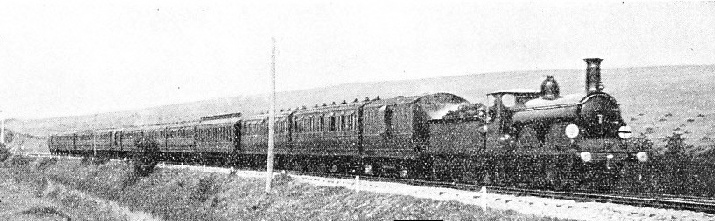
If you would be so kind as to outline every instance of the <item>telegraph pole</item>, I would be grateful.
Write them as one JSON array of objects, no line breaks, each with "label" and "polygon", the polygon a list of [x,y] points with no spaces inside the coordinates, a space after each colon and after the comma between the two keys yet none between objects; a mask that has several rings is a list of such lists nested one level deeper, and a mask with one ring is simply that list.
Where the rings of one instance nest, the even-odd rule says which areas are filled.
[{"label": "telegraph pole", "polygon": [[275,72],[276,46],[276,42],[274,37],[272,37],[273,48],[271,57],[272,59],[271,66],[270,89],[271,87],[270,96],[269,121],[268,130],[269,128],[268,140],[267,161],[266,185],[265,189],[266,193],[270,193],[271,189],[272,178],[273,178],[274,155],[273,151],[274,147],[274,136],[275,106]]},{"label": "telegraph pole", "polygon": [[0,144],[4,145],[5,143],[5,127],[4,122],[5,118],[4,115],[0,109]]}]

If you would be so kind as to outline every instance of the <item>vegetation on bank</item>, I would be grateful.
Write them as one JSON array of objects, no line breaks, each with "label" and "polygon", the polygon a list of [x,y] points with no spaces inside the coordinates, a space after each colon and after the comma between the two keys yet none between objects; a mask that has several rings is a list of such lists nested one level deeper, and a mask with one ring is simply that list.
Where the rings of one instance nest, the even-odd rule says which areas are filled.
[{"label": "vegetation on bank", "polygon": [[9,150],[4,144],[0,144],[0,162],[3,162],[11,156],[11,154]]},{"label": "vegetation on bank", "polygon": [[[14,156],[2,165],[15,171],[12,176],[17,178],[17,182],[31,183],[41,189],[46,189],[47,183],[55,183],[100,198],[113,201],[133,211],[144,211],[166,220],[376,220],[411,219],[478,220],[557,220],[552,218],[547,218],[521,214],[511,211],[488,209],[484,211],[481,207],[452,201],[436,201],[405,196],[359,192],[340,187],[318,187],[294,181],[290,176],[276,176],[273,194],[264,194],[264,180],[239,177],[234,174],[217,174],[198,172],[185,169],[170,169],[156,168],[154,172],[145,177],[135,172],[133,163],[111,161],[103,164],[99,161],[60,160],[49,158],[35,160],[30,158]],[[63,205],[82,207],[93,206],[86,203],[68,203]],[[51,191],[45,195],[55,196],[59,194]],[[64,196],[63,201],[72,200]]]},{"label": "vegetation on bank", "polygon": [[650,151],[649,163],[644,164],[639,168],[631,168],[640,170],[641,178],[626,178],[623,183],[629,186],[621,186],[629,191],[638,193],[659,194],[679,194],[695,196],[702,196],[715,197],[715,186],[711,185],[715,180],[715,147],[704,148],[703,151],[693,151],[697,149],[692,145],[687,143],[682,133],[675,133],[660,140],[664,145],[653,145],[654,142],[642,134],[630,140],[629,145],[633,145]]}]

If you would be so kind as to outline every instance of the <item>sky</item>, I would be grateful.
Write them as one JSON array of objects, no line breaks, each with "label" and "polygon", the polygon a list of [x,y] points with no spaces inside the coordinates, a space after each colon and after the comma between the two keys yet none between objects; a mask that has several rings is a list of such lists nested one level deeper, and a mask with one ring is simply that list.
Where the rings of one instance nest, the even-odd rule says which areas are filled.
[{"label": "sky", "polygon": [[527,2],[481,3],[462,1],[209,1],[86,0],[82,1],[0,1],[0,109],[5,117],[32,118],[78,115],[142,108],[223,97],[249,96],[268,93],[272,43],[271,38],[275,38],[277,47],[276,86],[278,91],[298,90],[346,83],[385,81],[520,70],[553,69],[584,69],[583,57],[604,57],[603,68],[704,64],[715,64],[715,2],[576,2],[542,3]]}]

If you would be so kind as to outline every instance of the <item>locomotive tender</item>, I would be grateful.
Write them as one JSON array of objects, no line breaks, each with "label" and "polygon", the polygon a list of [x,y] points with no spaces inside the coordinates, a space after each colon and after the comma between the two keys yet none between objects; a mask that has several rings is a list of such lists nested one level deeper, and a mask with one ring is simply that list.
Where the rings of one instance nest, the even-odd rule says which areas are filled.
[{"label": "locomotive tender", "polygon": [[[549,75],[538,91],[516,90],[488,93],[489,107],[479,104],[471,104],[466,100],[453,94],[441,93],[418,96],[358,100],[334,104],[276,112],[275,139],[276,167],[285,169],[426,178],[496,185],[536,185],[559,189],[579,186],[590,182],[607,180],[600,185],[610,185],[631,170],[648,161],[648,152],[626,145],[618,133],[630,133],[621,117],[616,99],[604,92],[600,77],[600,58],[584,59],[587,63],[585,90],[583,94],[561,95],[558,83]],[[264,114],[246,117],[239,114],[229,114],[202,118],[198,121],[167,125],[156,125],[114,130],[88,131],[52,136],[48,139],[52,154],[94,155],[124,157],[140,151],[133,141],[141,137],[153,139],[159,144],[159,160],[194,161],[256,167],[265,164],[267,144],[268,116]]]}]

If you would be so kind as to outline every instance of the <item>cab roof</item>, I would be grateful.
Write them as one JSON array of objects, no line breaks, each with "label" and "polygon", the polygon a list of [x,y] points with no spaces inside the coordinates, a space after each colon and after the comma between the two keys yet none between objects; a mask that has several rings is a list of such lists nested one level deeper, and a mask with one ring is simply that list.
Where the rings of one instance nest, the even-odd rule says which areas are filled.
[{"label": "cab roof", "polygon": [[488,95],[501,95],[506,94],[525,95],[533,95],[540,94],[541,92],[537,90],[527,89],[511,89],[509,90],[501,90],[492,92],[487,94]]}]

